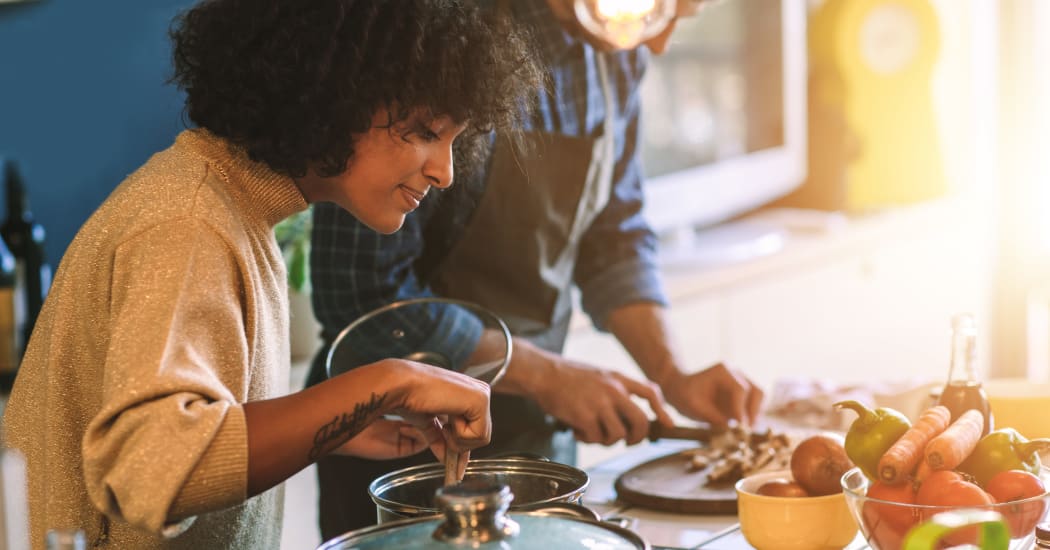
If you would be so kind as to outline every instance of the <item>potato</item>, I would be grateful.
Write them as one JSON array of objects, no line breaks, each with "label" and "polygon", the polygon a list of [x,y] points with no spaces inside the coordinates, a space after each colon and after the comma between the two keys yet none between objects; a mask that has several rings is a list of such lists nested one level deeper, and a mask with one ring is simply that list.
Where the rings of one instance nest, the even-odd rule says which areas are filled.
[{"label": "potato", "polygon": [[800,443],[792,453],[791,462],[791,471],[795,480],[809,495],[820,496],[841,492],[840,478],[848,470],[854,466],[848,457],[841,441],[829,435],[821,434],[809,437]]},{"label": "potato", "polygon": [[757,494],[761,495],[777,497],[807,497],[810,495],[800,485],[792,481],[784,479],[776,479],[765,483],[758,488]]}]

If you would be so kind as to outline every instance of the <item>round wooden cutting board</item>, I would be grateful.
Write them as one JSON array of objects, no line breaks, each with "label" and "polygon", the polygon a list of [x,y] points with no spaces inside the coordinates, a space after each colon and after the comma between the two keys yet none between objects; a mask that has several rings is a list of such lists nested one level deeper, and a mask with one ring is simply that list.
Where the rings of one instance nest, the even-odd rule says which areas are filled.
[{"label": "round wooden cutting board", "polygon": [[687,514],[731,515],[737,513],[737,499],[733,483],[720,484],[714,487],[707,487],[707,468],[691,471],[690,461],[694,451],[690,449],[667,455],[639,464],[620,475],[615,482],[615,488],[619,499],[626,503],[654,510]]}]

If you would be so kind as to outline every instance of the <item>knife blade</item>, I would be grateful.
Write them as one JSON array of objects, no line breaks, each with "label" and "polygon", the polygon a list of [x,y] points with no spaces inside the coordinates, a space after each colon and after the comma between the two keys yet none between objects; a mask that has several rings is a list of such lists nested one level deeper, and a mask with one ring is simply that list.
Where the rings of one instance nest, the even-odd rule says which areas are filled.
[{"label": "knife blade", "polygon": [[648,435],[649,441],[656,441],[660,439],[672,439],[696,441],[702,443],[708,443],[714,435],[724,432],[724,429],[717,429],[707,426],[702,426],[688,427],[675,425],[670,427],[662,425],[654,419],[650,424]]}]

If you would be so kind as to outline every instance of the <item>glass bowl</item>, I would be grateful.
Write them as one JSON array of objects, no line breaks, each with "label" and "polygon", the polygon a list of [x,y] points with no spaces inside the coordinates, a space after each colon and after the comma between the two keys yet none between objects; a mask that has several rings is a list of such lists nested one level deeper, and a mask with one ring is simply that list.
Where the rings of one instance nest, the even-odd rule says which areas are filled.
[{"label": "glass bowl", "polygon": [[463,373],[493,385],[501,378],[511,357],[512,343],[510,331],[502,319],[479,305],[464,301],[437,297],[425,297],[398,301],[376,309],[359,317],[344,328],[335,339],[328,353],[325,365],[328,376],[333,377],[358,367],[388,358],[401,358],[429,364]]},{"label": "glass bowl", "polygon": [[[841,482],[848,507],[869,546],[874,550],[899,550],[907,532],[914,526],[930,518],[937,513],[963,509],[960,507],[934,506],[901,503],[866,497],[871,481],[857,468],[853,468],[843,475]],[[985,506],[979,509],[997,511],[1008,525],[1011,536],[1009,550],[1028,550],[1034,547],[1034,532],[1037,524],[1046,520],[1050,506],[1050,491],[1042,495],[1022,500]],[[972,543],[975,531],[961,532],[947,541],[958,544]],[[1050,474],[1044,467],[1041,477],[1046,484],[1050,485]]]}]

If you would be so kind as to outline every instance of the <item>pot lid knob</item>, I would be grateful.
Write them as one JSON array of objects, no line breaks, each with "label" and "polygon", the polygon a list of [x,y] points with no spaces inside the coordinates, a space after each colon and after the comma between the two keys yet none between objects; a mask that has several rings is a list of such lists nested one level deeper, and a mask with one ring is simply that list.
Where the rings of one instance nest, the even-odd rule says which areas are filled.
[{"label": "pot lid knob", "polygon": [[505,515],[514,496],[507,485],[479,480],[468,480],[457,484],[437,489],[436,497],[437,505],[442,509],[445,519],[433,533],[433,538],[452,544],[467,544],[472,545],[511,538],[517,535],[519,531],[518,524]]}]

